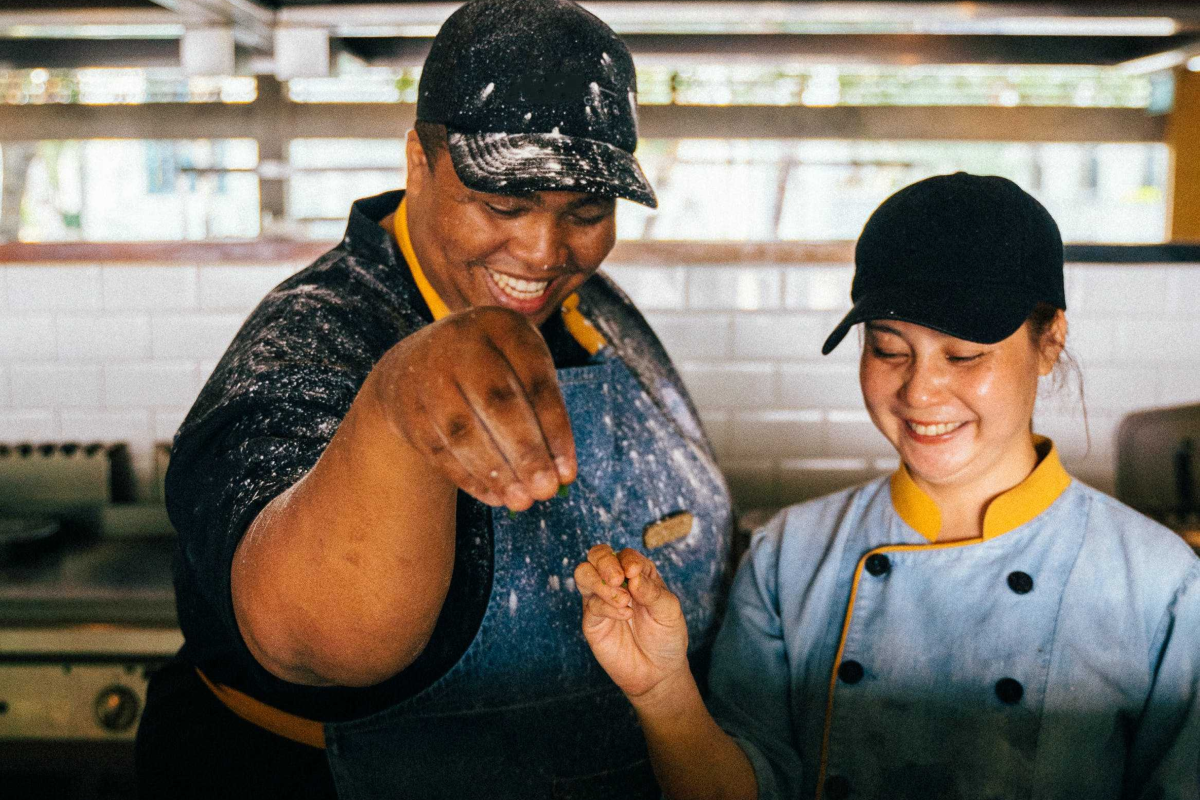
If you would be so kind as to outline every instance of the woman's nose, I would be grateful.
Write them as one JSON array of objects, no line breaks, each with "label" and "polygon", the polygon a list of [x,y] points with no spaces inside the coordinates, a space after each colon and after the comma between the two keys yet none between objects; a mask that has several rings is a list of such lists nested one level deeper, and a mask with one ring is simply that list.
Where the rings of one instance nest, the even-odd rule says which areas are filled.
[{"label": "woman's nose", "polygon": [[533,214],[526,219],[516,232],[509,245],[510,254],[533,272],[548,270],[563,266],[567,261],[567,250],[561,227],[553,217]]},{"label": "woman's nose", "polygon": [[948,373],[929,359],[916,358],[913,362],[901,387],[901,398],[909,408],[918,408],[936,405],[945,399]]}]

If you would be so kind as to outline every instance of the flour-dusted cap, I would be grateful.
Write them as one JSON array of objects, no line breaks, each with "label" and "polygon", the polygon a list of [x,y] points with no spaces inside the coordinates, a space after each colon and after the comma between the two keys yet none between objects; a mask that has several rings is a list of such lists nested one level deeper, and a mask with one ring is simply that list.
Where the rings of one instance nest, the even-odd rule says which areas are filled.
[{"label": "flour-dusted cap", "polygon": [[923,179],[893,194],[870,216],[856,245],[856,267],[851,294],[854,306],[829,336],[821,353],[831,353],[854,324],[870,320],[891,319],[919,324],[964,340],[985,344],[996,343],[1015,333],[1038,304],[1044,302],[1065,310],[1063,242],[1056,222],[1038,201],[1007,178],[956,173]]},{"label": "flour-dusted cap", "polygon": [[416,119],[446,125],[451,159],[459,179],[469,188],[490,193],[511,194],[547,190],[580,191],[627,198],[651,207],[658,205],[653,190],[633,155],[637,144],[636,77],[628,48],[605,23],[570,0],[472,0],[453,13],[442,26],[427,57],[420,81]]}]

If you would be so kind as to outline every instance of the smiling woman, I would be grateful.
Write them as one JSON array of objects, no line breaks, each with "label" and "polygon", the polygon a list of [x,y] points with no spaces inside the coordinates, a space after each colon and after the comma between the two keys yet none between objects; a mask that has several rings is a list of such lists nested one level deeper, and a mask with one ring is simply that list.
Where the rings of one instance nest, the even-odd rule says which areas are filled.
[{"label": "smiling woman", "polygon": [[688,639],[679,604],[651,562],[639,553],[597,544],[575,574],[584,602],[584,632],[598,660],[631,701],[647,735],[659,782],[669,798],[900,797],[1196,798],[1200,793],[1194,743],[1200,734],[1200,671],[1193,656],[1200,631],[1200,561],[1175,534],[1066,474],[1052,441],[1034,434],[1031,425],[1039,380],[1053,373],[1066,341],[1062,243],[1056,223],[1037,201],[1006,179],[957,174],[923,180],[893,195],[870,217],[857,244],[852,308],[824,344],[828,354],[856,323],[867,324],[859,379],[868,414],[902,459],[894,475],[786,509],[756,533],[735,580],[728,611],[714,649],[706,708],[683,655]]},{"label": "smiling woman", "polygon": [[872,421],[895,448],[914,481],[943,507],[942,542],[981,536],[981,505],[1023,481],[1038,461],[1030,425],[1040,377],[1051,372],[1063,345],[1066,324],[1060,311],[1053,328],[1035,342],[1029,334],[1029,322],[1002,341],[989,345],[974,343],[906,321],[868,322],[860,370],[863,396]]}]

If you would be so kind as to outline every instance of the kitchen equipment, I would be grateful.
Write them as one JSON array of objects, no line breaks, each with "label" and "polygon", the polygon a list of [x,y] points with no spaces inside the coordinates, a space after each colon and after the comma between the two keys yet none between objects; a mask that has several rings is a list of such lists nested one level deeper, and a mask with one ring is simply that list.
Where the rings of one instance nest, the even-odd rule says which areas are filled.
[{"label": "kitchen equipment", "polygon": [[0,446],[0,535],[6,528],[14,539],[44,537],[34,548],[0,547],[0,786],[30,786],[48,793],[29,795],[79,798],[100,796],[96,785],[130,786],[134,738],[150,675],[183,644],[175,613],[171,566],[176,540],[161,502],[128,503],[133,495],[126,448],[122,445],[25,444]]},{"label": "kitchen equipment", "polygon": [[1119,427],[1117,437],[1116,493],[1119,499],[1176,531],[1200,553],[1200,403],[1182,406],[1136,412],[1125,417]]},{"label": "kitchen equipment", "polygon": [[60,530],[61,526],[56,520],[44,518],[30,517],[0,517],[0,549],[8,548],[15,552],[34,546],[47,543]]},{"label": "kitchen equipment", "polygon": [[128,462],[128,449],[124,444],[26,443],[0,445],[0,507],[7,513],[42,513],[49,511],[66,516],[74,516],[114,500],[113,479],[122,482],[127,466],[115,467],[116,462]]}]

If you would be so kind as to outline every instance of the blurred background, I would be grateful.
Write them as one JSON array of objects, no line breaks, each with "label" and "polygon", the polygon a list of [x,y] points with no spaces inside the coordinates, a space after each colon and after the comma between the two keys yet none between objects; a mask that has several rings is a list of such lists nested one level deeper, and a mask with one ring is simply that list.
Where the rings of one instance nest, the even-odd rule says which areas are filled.
[{"label": "blurred background", "polygon": [[[619,203],[619,244],[604,268],[638,303],[668,348],[694,396],[740,507],[751,515],[895,469],[895,454],[862,411],[854,342],[822,359],[819,344],[848,306],[854,241],[869,213],[892,192],[922,177],[959,170],[1010,177],[1041,200],[1055,216],[1067,242],[1070,345],[1084,377],[1044,393],[1035,427],[1057,440],[1069,472],[1109,493],[1121,490],[1120,424],[1130,413],[1200,403],[1200,4],[1183,2],[808,2],[601,0],[585,4],[627,40],[639,68],[641,143],[637,155],[660,195],[659,210]],[[170,588],[163,578],[170,549],[160,487],[172,436],[238,326],[266,291],[339,240],[353,199],[404,186],[403,137],[411,125],[421,64],[433,35],[457,3],[266,0],[3,0],[0,12],[0,509],[131,544],[103,568],[0,559],[0,618],[13,626],[144,622],[167,638],[125,645],[120,668],[132,676],[172,647]],[[36,764],[54,763],[65,776],[55,796],[118,796],[129,787],[96,766],[95,750],[77,749],[68,771],[65,750],[21,749],[34,740],[110,745],[131,739],[141,683],[102,672],[81,693],[93,704],[42,723],[31,700],[20,711],[0,686],[0,767],[18,765],[31,797],[50,786]],[[1138,504],[1180,524],[1191,508],[1191,451],[1168,435],[1147,492],[1172,492]],[[0,627],[0,655],[55,662],[77,639],[22,639]],[[99,760],[121,765],[128,751],[108,749]],[[109,611],[91,613],[105,590]],[[134,585],[143,605],[127,604]]]}]

